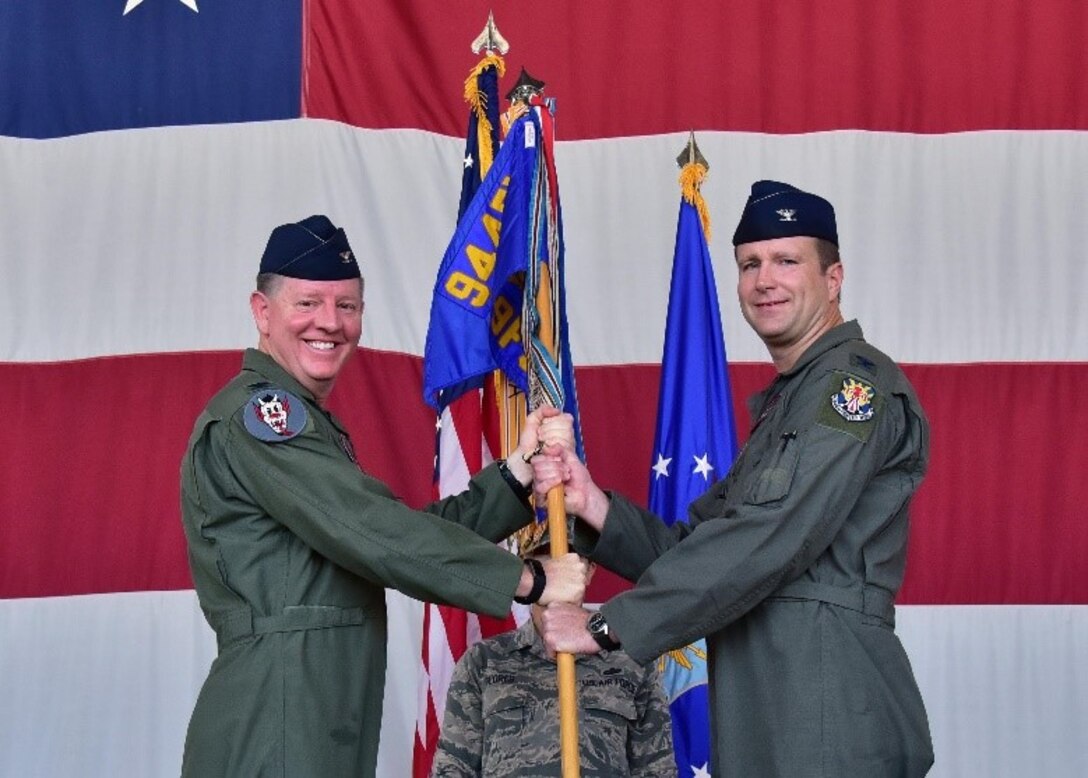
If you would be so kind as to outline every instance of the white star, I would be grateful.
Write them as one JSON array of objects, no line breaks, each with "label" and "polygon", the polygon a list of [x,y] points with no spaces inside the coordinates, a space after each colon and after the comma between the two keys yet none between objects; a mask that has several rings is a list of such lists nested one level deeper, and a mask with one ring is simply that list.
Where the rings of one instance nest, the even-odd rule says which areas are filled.
[{"label": "white star", "polygon": [[436,415],[436,421],[435,425],[436,431],[441,431],[442,427],[442,419],[441,415]]},{"label": "white star", "polygon": [[693,456],[696,464],[692,474],[702,474],[705,480],[709,480],[709,472],[714,469],[708,460],[708,453],[704,453],[703,457]]},{"label": "white star", "polygon": [[669,477],[668,467],[672,460],[671,458],[664,458],[663,454],[659,453],[657,462],[652,467],[652,469],[655,473],[655,480],[662,476]]},{"label": "white star", "polygon": [[711,774],[708,769],[708,764],[704,763],[700,768],[692,764],[693,778],[711,778]]},{"label": "white star", "polygon": [[474,164],[474,160],[471,154],[467,154],[463,161],[464,168],[467,169],[472,168]]},{"label": "white star", "polygon": [[[122,15],[126,15],[145,1],[143,0],[127,0]],[[178,0],[193,11],[198,13],[197,0]]]}]

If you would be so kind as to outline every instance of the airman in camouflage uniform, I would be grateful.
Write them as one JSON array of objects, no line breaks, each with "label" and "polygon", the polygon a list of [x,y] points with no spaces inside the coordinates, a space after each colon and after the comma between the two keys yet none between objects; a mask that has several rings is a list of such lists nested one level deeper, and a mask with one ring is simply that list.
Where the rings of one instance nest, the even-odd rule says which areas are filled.
[{"label": "airman in camouflage uniform", "polygon": [[[542,608],[533,605],[532,618],[516,630],[479,642],[470,648],[456,665],[447,698],[442,732],[432,769],[432,778],[530,778],[562,775],[556,663],[536,631]],[[672,747],[671,719],[656,662],[642,668],[620,649],[575,658],[581,775],[587,778],[604,777],[675,778],[676,771]],[[548,542],[546,534],[531,552],[540,557]]]}]

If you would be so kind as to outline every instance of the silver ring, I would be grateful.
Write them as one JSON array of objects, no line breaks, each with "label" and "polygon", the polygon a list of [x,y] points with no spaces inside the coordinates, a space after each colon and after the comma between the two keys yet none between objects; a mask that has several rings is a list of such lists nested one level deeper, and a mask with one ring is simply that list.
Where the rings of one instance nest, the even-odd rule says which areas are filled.
[{"label": "silver ring", "polygon": [[532,458],[539,454],[543,452],[544,445],[543,441],[538,441],[537,445],[533,451],[522,455],[523,462],[530,463]]}]

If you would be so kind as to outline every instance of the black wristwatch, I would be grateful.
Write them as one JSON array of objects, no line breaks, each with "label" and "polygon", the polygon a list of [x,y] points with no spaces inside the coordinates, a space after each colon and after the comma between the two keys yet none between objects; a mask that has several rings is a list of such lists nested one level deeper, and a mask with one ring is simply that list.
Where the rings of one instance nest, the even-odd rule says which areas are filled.
[{"label": "black wristwatch", "polygon": [[501,475],[518,498],[524,502],[528,501],[533,492],[532,484],[522,484],[510,470],[505,459],[499,459],[495,462]]},{"label": "black wristwatch", "polygon": [[586,628],[597,643],[604,650],[612,651],[620,648],[620,643],[614,640],[610,635],[608,625],[603,613],[597,611],[590,616],[586,624]]}]

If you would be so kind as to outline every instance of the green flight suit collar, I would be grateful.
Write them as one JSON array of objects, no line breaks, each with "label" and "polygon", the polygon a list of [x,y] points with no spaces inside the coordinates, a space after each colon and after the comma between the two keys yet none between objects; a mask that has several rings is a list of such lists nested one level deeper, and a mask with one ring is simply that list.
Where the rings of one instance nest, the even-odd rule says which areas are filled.
[{"label": "green flight suit collar", "polygon": [[850,340],[864,340],[862,329],[856,320],[850,320],[834,327],[825,333],[807,349],[790,369],[780,375],[787,377],[797,373],[826,352]]},{"label": "green flight suit collar", "polygon": [[747,404],[752,423],[750,430],[754,431],[770,409],[782,385],[791,377],[796,375],[825,353],[851,340],[864,340],[862,329],[856,320],[850,320],[834,327],[817,339],[801,356],[789,371],[777,374],[769,387],[749,397]]},{"label": "green flight suit collar", "polygon": [[269,355],[257,349],[247,348],[243,356],[243,370],[251,371],[258,374],[269,383],[282,388],[311,402],[316,404],[316,400],[312,393],[283,368]]}]

